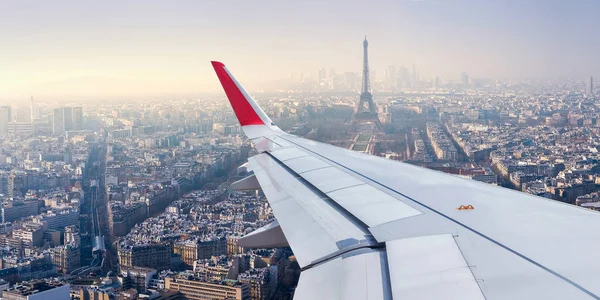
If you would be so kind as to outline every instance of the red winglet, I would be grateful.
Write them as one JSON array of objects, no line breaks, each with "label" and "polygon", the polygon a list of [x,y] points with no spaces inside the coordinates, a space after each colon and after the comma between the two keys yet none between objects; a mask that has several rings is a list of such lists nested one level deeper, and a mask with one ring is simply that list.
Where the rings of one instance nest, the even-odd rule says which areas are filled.
[{"label": "red winglet", "polygon": [[227,71],[224,64],[216,61],[211,61],[212,64],[231,105],[241,125],[241,126],[252,125],[264,125],[264,123],[251,104],[252,99],[247,99],[242,91],[242,87],[237,84]]}]

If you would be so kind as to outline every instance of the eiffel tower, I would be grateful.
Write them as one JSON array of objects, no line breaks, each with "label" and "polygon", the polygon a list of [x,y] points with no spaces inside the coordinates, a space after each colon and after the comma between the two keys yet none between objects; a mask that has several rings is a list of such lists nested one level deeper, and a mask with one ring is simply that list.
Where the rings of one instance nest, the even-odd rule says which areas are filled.
[{"label": "eiffel tower", "polygon": [[373,97],[370,91],[369,67],[368,62],[368,42],[365,35],[363,43],[364,50],[363,63],[362,82],[360,98],[357,110],[354,116],[354,121],[358,123],[365,123],[370,122],[374,123],[378,130],[382,130],[383,128],[382,124],[379,119],[376,105],[373,101]]}]

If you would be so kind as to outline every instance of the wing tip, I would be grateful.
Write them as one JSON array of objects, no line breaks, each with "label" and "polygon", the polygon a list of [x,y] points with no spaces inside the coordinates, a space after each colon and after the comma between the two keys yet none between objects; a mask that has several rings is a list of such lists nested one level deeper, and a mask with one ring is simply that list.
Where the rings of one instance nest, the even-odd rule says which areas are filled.
[{"label": "wing tip", "polygon": [[222,62],[216,61],[211,61],[212,66],[215,68],[219,67],[223,67],[225,66]]},{"label": "wing tip", "polygon": [[218,61],[210,61],[222,86],[238,120],[242,126],[253,125],[263,125],[267,124],[259,114],[264,114],[260,108],[249,95],[247,95],[243,89],[228,71],[223,63]]}]

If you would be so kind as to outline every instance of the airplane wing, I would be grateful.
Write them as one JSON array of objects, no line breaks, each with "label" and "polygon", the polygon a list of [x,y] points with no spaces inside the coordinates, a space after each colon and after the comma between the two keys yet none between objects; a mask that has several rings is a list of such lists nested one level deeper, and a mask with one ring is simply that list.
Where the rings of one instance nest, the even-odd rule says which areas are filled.
[{"label": "airplane wing", "polygon": [[595,253],[600,253],[600,216],[597,212],[531,195],[309,140],[285,133],[276,126],[235,79],[222,63],[211,62],[245,133],[260,153],[248,159],[253,175],[239,184],[249,187],[260,185],[278,221],[245,237],[247,245],[263,246],[290,245],[302,270],[294,299],[573,299],[600,299],[600,261],[594,258]]}]

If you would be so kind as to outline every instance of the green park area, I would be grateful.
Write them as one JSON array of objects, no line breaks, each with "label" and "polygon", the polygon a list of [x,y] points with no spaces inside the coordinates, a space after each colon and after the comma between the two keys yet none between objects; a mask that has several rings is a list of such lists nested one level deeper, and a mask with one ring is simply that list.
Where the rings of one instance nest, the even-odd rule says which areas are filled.
[{"label": "green park area", "polygon": [[352,148],[352,150],[357,151],[363,152],[366,151],[367,147],[367,144],[354,144]]},{"label": "green park area", "polygon": [[360,134],[357,139],[357,142],[360,142],[365,143],[370,141],[371,135],[365,134]]}]

